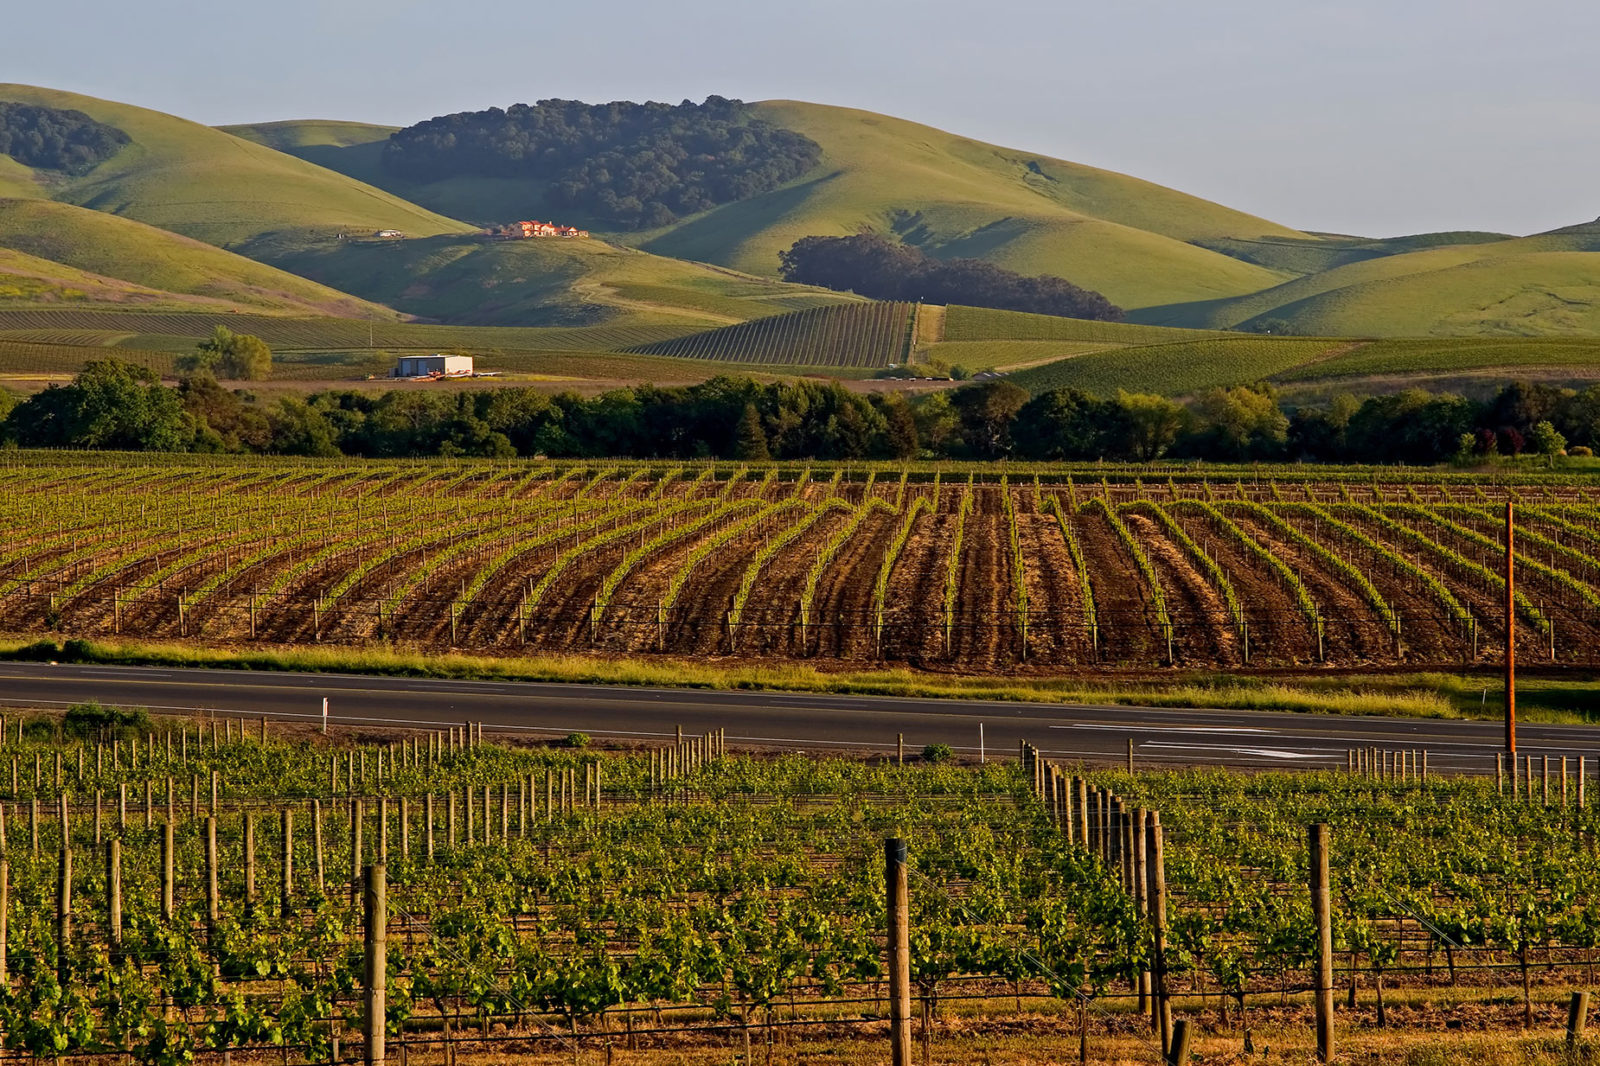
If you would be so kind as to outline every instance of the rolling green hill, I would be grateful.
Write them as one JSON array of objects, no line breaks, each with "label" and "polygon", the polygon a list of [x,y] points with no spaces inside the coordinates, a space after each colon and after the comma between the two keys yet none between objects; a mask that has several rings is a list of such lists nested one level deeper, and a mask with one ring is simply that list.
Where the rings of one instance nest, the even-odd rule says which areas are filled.
[{"label": "rolling green hill", "polygon": [[1308,335],[1409,336],[1483,334],[1523,335],[1600,332],[1600,224],[1593,223],[1523,238],[1490,237],[1487,241],[1445,244],[1340,265],[1254,294],[1218,302],[1145,309],[1134,316],[1142,321],[1213,328],[1249,327],[1273,319],[1283,320],[1293,332]]},{"label": "rolling green hill", "polygon": [[246,246],[251,255],[295,273],[417,315],[461,325],[577,326],[607,324],[686,324],[699,330],[804,308],[859,301],[858,297],[755,277],[720,268],[670,259],[595,239],[490,240],[474,235],[384,241],[380,240],[258,241]]},{"label": "rolling green hill", "polygon": [[[847,235],[865,226],[899,233],[936,255],[981,257],[1026,273],[1056,273],[1130,307],[1243,294],[1276,284],[1291,276],[1191,244],[1203,239],[1318,238],[1132,177],[977,142],[903,120],[851,109],[784,101],[755,105],[760,117],[809,136],[823,146],[824,159],[814,174],[777,191],[712,210],[666,230],[626,238],[660,255],[720,264],[753,274],[776,275],[778,254],[802,235]],[[234,132],[382,187],[449,216],[479,222],[553,215],[536,183],[478,178],[412,184],[383,173],[378,161],[387,127],[308,121],[228,128]]]},{"label": "rolling green hill", "polygon": [[27,194],[121,215],[222,247],[231,247],[268,233],[362,231],[392,228],[421,236],[465,231],[468,227],[340,174],[215,129],[155,111],[66,92],[7,84],[0,86],[0,99],[81,111],[130,135],[132,143],[85,175],[68,178],[54,176],[29,190],[21,183],[28,170],[15,164],[0,171],[0,184],[13,195]]},{"label": "rolling green hill", "polygon": [[394,317],[394,312],[236,254],[133,220],[46,200],[0,199],[0,274],[31,278],[40,283],[30,300],[20,294],[4,301],[9,307],[24,303],[53,304],[65,299],[78,306],[90,303],[154,306],[177,309],[310,315]]},{"label": "rolling green hill", "polygon": [[814,176],[768,194],[716,209],[649,238],[643,247],[662,254],[720,263],[755,272],[774,273],[779,251],[806,235],[847,235],[863,227],[896,232],[935,255],[982,257],[1024,274],[1051,273],[1100,292],[1124,308],[1176,302],[1167,293],[1189,292],[1188,301],[1244,294],[1286,280],[1287,276],[1192,244],[1205,238],[1308,237],[1288,228],[1120,174],[973,141],[918,124],[862,111],[785,100],[756,105],[761,117],[810,137],[824,147],[824,160]]},{"label": "rolling green hill", "polygon": [[[802,236],[882,230],[939,256],[976,256],[1024,273],[1054,273],[1101,292],[1132,312],[1123,326],[953,308],[940,336],[917,338],[919,358],[1010,368],[1050,381],[1055,354],[1084,360],[1067,378],[1114,366],[1152,345],[1168,345],[1177,370],[1160,387],[1229,377],[1220,360],[1238,357],[1237,379],[1289,372],[1302,364],[1251,354],[1242,342],[1189,349],[1195,365],[1181,365],[1189,334],[1153,332],[1156,326],[1358,337],[1600,334],[1600,222],[1520,239],[1496,233],[1452,232],[1379,239],[1299,231],[1129,176],[993,145],[870,112],[788,101],[754,104],[757,115],[820,143],[824,160],[813,172],[781,189],[693,216],[663,230],[590,241],[485,241],[474,224],[532,217],[587,222],[549,209],[536,183],[477,178],[408,185],[384,173],[380,155],[393,127],[332,120],[287,121],[214,129],[146,109],[47,89],[0,84],[0,99],[80,110],[127,133],[133,142],[82,176],[42,173],[0,156],[0,300],[7,306],[89,306],[368,318],[399,313],[462,326],[656,327],[698,333],[774,315],[857,301],[857,297],[776,282],[777,253]],[[407,240],[372,241],[379,229],[400,229]],[[1159,359],[1142,372],[1168,374]]]}]

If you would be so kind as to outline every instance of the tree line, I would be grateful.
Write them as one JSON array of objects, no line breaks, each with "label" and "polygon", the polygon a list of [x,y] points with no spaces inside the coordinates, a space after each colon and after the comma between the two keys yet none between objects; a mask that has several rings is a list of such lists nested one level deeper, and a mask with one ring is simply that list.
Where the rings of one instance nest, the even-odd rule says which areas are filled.
[{"label": "tree line", "polygon": [[558,99],[437,117],[393,133],[385,146],[381,164],[391,173],[422,182],[466,176],[526,179],[546,183],[546,197],[552,207],[580,210],[609,228],[628,230],[662,227],[683,216],[769,191],[813,169],[821,158],[820,146],[808,138],[760,119],[742,102],[712,95],[699,105],[685,99],[681,104],[616,102],[594,105]]},{"label": "tree line", "polygon": [[1551,454],[1600,446],[1600,385],[1581,392],[1513,382],[1484,402],[1417,389],[1364,399],[1341,395],[1324,405],[1291,407],[1265,385],[1211,389],[1187,404],[1152,395],[1122,392],[1107,398],[1063,388],[1033,396],[1001,378],[911,398],[902,393],[855,394],[837,383],[802,380],[767,382],[726,376],[684,387],[635,386],[590,397],[518,387],[463,391],[393,390],[379,394],[338,389],[266,401],[244,390],[225,389],[203,368],[168,386],[143,366],[111,358],[89,362],[73,381],[19,400],[0,390],[0,441],[8,446],[380,457],[475,456],[796,459],[931,459],[1289,461],[1430,464],[1526,453]]},{"label": "tree line", "polygon": [[29,167],[57,170],[75,174],[86,172],[113,155],[131,140],[128,134],[118,128],[99,122],[83,112],[15,102],[0,101],[0,152]]},{"label": "tree line", "polygon": [[809,236],[796,241],[788,250],[779,253],[781,275],[788,281],[853,292],[876,299],[965,305],[1104,321],[1121,321],[1124,312],[1100,294],[1053,275],[1026,276],[977,258],[937,259],[913,247],[874,233],[864,233],[846,237]]}]

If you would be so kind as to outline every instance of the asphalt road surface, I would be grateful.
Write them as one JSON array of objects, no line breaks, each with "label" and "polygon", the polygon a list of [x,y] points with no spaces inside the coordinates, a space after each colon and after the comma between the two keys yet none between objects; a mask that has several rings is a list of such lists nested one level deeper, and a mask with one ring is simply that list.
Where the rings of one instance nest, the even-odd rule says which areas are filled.
[{"label": "asphalt road surface", "polygon": [[[61,707],[90,700],[163,712],[196,712],[317,722],[326,696],[332,725],[433,729],[474,720],[491,732],[562,735],[579,730],[598,738],[652,742],[671,737],[680,724],[687,735],[725,727],[730,746],[892,752],[902,732],[909,751],[942,742],[962,754],[1013,755],[1022,739],[1031,741],[1050,757],[1070,761],[1122,761],[1132,739],[1137,764],[1291,768],[1343,767],[1350,748],[1427,749],[1432,770],[1491,773],[1504,735],[1501,723],[1315,714],[748,692],[729,692],[583,685],[433,680],[342,675],[14,663],[0,663],[0,706]],[[1524,725],[1519,728],[1519,754],[1600,757],[1600,728]]]}]

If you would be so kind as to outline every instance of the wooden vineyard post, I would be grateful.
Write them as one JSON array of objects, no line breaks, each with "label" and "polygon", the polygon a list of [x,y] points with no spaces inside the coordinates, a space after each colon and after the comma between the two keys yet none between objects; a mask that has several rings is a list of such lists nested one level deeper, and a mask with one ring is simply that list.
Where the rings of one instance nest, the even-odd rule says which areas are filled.
[{"label": "wooden vineyard post", "polygon": [[910,1015],[911,1010],[908,878],[906,841],[901,838],[888,838],[885,842],[890,1000],[891,1066],[911,1066]]},{"label": "wooden vineyard post", "polygon": [[108,843],[106,855],[107,936],[113,955],[121,949],[123,922],[122,861],[120,839],[112,838]]},{"label": "wooden vineyard post", "polygon": [[66,983],[70,972],[70,946],[72,934],[72,851],[70,846],[63,843],[59,855],[57,890],[57,979]]},{"label": "wooden vineyard post", "polygon": [[1164,867],[1164,847],[1163,834],[1158,811],[1151,811],[1147,844],[1150,878],[1149,890],[1154,952],[1153,995],[1154,1022],[1159,1032],[1163,1055],[1169,1054],[1171,1045],[1171,1011],[1167,988],[1165,949],[1167,914],[1167,900]]},{"label": "wooden vineyard post", "polygon": [[1318,1062],[1330,1062],[1334,1054],[1333,1016],[1333,952],[1329,871],[1329,826],[1325,823],[1316,823],[1309,827],[1310,864],[1310,888],[1316,932],[1314,1007]]},{"label": "wooden vineyard post", "polygon": [[435,855],[435,838],[434,834],[435,816],[435,794],[429,791],[425,798],[425,850],[427,862],[431,865],[434,861]]},{"label": "wooden vineyard post", "polygon": [[[0,859],[0,986],[6,986],[9,981],[8,950],[9,920],[9,860]],[[3,725],[0,725],[0,735],[3,735]],[[113,949],[117,945],[113,941]]]},{"label": "wooden vineyard post", "polygon": [[386,1009],[387,893],[386,868],[383,862],[365,866],[364,915],[365,965],[364,970],[364,1062],[370,1066],[385,1063]]},{"label": "wooden vineyard post", "polygon": [[287,918],[292,914],[293,876],[293,811],[285,807],[280,816],[280,916]]},{"label": "wooden vineyard post", "polygon": [[897,765],[904,765],[905,740],[903,733],[897,733]]},{"label": "wooden vineyard post", "polygon": [[[1148,921],[1149,909],[1148,830],[1149,810],[1141,807],[1136,810],[1133,837],[1134,901],[1136,912],[1141,919]],[[1151,972],[1147,969],[1142,969],[1137,976],[1138,1011],[1142,1014],[1148,1011],[1151,988]]]},{"label": "wooden vineyard post", "polygon": [[244,889],[246,914],[254,914],[256,898],[256,858],[255,835],[255,815],[247,812],[244,816],[243,824],[244,858]]},{"label": "wooden vineyard post", "polygon": [[1190,1039],[1189,1022],[1185,1019],[1179,1019],[1174,1024],[1172,1036],[1171,1047],[1167,1055],[1167,1062],[1172,1066],[1187,1066],[1190,1059]]},{"label": "wooden vineyard post", "polygon": [[[160,849],[161,875],[161,917],[164,922],[172,922],[175,910],[174,899],[175,851],[174,828],[172,822],[168,821],[163,826]],[[120,895],[120,884],[118,888]]]},{"label": "wooden vineyard post", "polygon": [[1506,704],[1505,737],[1505,749],[1514,759],[1517,751],[1516,733],[1515,652],[1515,594],[1514,539],[1514,504],[1507,500],[1505,515],[1505,576],[1506,610],[1505,695]]},{"label": "wooden vineyard post", "polygon": [[1574,1048],[1585,1035],[1589,1004],[1589,991],[1574,991],[1570,997],[1566,1031],[1566,1042],[1569,1049]]},{"label": "wooden vineyard post", "polygon": [[364,817],[362,801],[358,798],[350,801],[350,874],[349,883],[353,900],[353,896],[361,882],[364,850],[362,836]]},{"label": "wooden vineyard post", "polygon": [[212,815],[207,817],[206,828],[207,902],[208,933],[214,944],[220,915],[220,906],[218,872],[217,826],[216,816]]},{"label": "wooden vineyard post", "polygon": [[314,870],[319,893],[326,893],[324,860],[322,807],[319,799],[313,799],[312,803],[313,825],[313,840]]}]

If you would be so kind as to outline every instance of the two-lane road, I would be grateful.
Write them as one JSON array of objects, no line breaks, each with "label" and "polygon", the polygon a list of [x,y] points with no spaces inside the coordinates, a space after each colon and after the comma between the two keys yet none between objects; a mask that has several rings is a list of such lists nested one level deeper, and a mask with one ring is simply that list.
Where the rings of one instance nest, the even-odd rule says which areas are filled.
[{"label": "two-lane road", "polygon": [[[475,720],[491,731],[562,735],[576,731],[619,740],[661,741],[681,725],[687,735],[724,727],[732,746],[892,751],[901,733],[910,749],[942,742],[962,753],[1010,754],[1026,739],[1056,759],[1108,761],[1124,759],[1129,738],[1141,763],[1313,768],[1344,766],[1350,747],[1428,749],[1432,768],[1457,772],[1492,772],[1503,729],[1498,723],[1311,714],[751,692],[730,692],[563,684],[432,680],[342,675],[12,663],[0,663],[0,705],[54,707],[89,701],[175,713],[198,712],[289,720],[316,720],[326,696],[333,724],[431,729]],[[1525,725],[1519,729],[1519,751],[1532,755],[1600,756],[1600,731],[1585,727]]]}]

